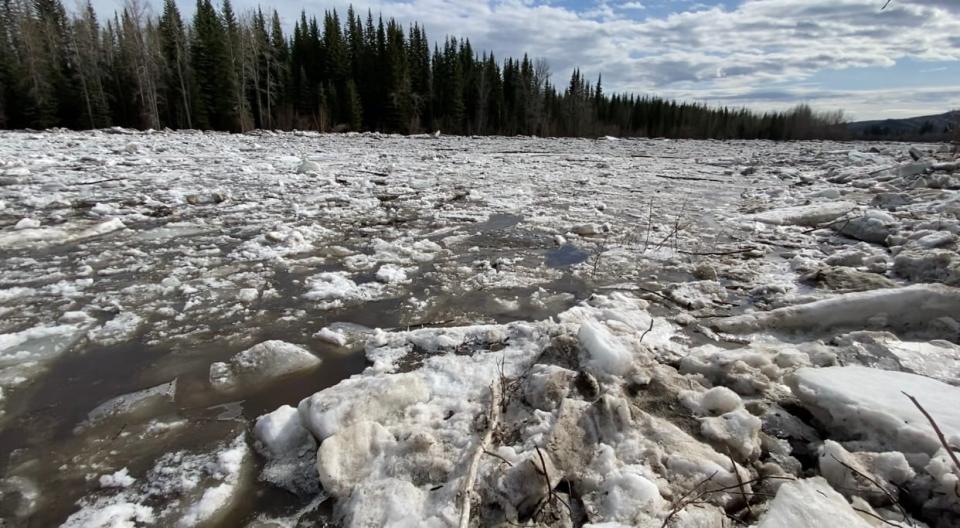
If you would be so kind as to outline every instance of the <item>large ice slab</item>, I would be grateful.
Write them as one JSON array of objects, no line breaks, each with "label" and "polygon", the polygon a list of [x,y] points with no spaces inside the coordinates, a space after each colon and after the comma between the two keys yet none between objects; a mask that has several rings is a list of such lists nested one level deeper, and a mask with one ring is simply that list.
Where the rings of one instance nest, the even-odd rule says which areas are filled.
[{"label": "large ice slab", "polygon": [[948,438],[960,434],[960,388],[920,375],[855,366],[846,367],[806,368],[798,370],[788,382],[795,395],[821,420],[840,435],[853,437],[876,446],[878,451],[892,450],[933,455],[941,446],[930,423],[904,393],[914,396],[933,417]]},{"label": "large ice slab", "polygon": [[834,220],[855,209],[857,205],[853,202],[847,201],[838,201],[834,202],[825,202],[775,209],[753,214],[749,218],[763,223],[779,225],[798,225],[812,227]]},{"label": "large ice slab", "polygon": [[757,312],[715,320],[714,325],[721,330],[729,332],[752,332],[770,329],[781,330],[819,330],[837,327],[866,328],[871,326],[888,327],[900,330],[921,329],[937,318],[957,316],[960,312],[960,289],[936,284],[922,284],[898,288],[848,293],[809,303],[785,307],[765,312]]}]

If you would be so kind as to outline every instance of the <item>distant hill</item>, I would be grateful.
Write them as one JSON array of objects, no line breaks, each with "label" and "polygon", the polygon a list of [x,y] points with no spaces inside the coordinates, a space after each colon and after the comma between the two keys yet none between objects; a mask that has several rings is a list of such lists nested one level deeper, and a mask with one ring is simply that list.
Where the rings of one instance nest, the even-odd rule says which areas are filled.
[{"label": "distant hill", "polygon": [[848,129],[856,138],[871,139],[898,139],[928,141],[940,141],[954,138],[960,122],[960,110],[941,114],[898,119],[894,119],[863,121],[848,123]]}]

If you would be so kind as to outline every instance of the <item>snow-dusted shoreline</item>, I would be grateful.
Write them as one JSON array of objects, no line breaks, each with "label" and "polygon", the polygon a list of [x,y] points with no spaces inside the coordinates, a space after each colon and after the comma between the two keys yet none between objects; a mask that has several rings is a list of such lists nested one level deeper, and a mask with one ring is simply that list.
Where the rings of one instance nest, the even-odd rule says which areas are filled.
[{"label": "snow-dusted shoreline", "polygon": [[[457,526],[469,502],[471,526],[502,524],[669,526],[955,526],[960,520],[959,472],[928,420],[906,395],[917,398],[951,443],[960,449],[960,254],[960,174],[947,147],[873,144],[399,137],[374,135],[119,133],[0,133],[0,315],[0,444],[12,450],[3,467],[4,519],[81,526],[298,526],[321,520],[345,526]],[[65,396],[70,387],[91,387],[89,395]],[[14,432],[25,428],[35,431],[28,442]],[[70,445],[47,453],[66,434]]]}]

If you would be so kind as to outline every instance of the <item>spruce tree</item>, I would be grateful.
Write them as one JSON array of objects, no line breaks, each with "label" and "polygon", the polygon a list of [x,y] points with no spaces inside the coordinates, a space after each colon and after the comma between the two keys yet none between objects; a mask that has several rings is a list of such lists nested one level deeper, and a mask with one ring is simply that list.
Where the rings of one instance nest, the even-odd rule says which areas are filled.
[{"label": "spruce tree", "polygon": [[19,61],[16,52],[16,39],[17,17],[11,0],[0,0],[0,128],[16,127],[19,123],[17,112],[18,102],[20,91],[17,86],[20,81]]},{"label": "spruce tree", "polygon": [[[267,71],[268,75],[267,82],[268,126],[272,128],[281,121],[278,115],[281,111],[285,113],[289,106],[290,80],[290,56],[288,46],[284,37],[279,16],[275,9],[272,15],[270,39],[270,66]],[[289,123],[280,126],[290,127]],[[283,122],[288,123],[289,119]]]},{"label": "spruce tree", "polygon": [[191,63],[196,76],[195,80],[196,92],[194,99],[194,113],[196,126],[201,129],[236,130],[239,126],[237,111],[238,105],[235,88],[234,72],[227,47],[228,37],[224,25],[210,0],[198,0],[191,45]]},{"label": "spruce tree", "polygon": [[77,119],[76,109],[80,107],[71,81],[72,73],[68,56],[67,35],[68,29],[65,10],[60,0],[34,0],[33,5],[35,17],[28,26],[22,29],[30,32],[24,37],[28,44],[26,52],[30,55],[30,71],[33,105],[33,125],[42,128],[56,126],[75,126]]},{"label": "spruce tree", "polygon": [[357,131],[361,129],[363,116],[362,103],[355,83],[352,78],[346,81],[345,92],[345,98],[346,104],[345,113],[346,111],[344,122],[348,125],[350,130]]},{"label": "spruce tree", "polygon": [[103,58],[103,44],[101,40],[101,30],[92,4],[88,1],[84,9],[74,22],[73,41],[74,59],[83,90],[84,99],[91,128],[101,128],[109,126],[111,122],[110,118],[109,103],[105,86],[106,70]]},{"label": "spruce tree", "polygon": [[230,0],[223,0],[222,11],[223,28],[225,32],[226,46],[226,55],[228,59],[229,77],[226,81],[232,94],[231,98],[234,105],[233,111],[236,129],[243,131],[253,127],[246,91],[249,83],[249,78],[247,66],[249,53],[246,36],[240,26],[231,4]]},{"label": "spruce tree", "polygon": [[160,53],[163,61],[162,78],[161,82],[164,95],[163,116],[165,124],[174,128],[193,128],[189,87],[192,79],[187,53],[187,39],[180,13],[174,0],[165,0],[159,23]]}]

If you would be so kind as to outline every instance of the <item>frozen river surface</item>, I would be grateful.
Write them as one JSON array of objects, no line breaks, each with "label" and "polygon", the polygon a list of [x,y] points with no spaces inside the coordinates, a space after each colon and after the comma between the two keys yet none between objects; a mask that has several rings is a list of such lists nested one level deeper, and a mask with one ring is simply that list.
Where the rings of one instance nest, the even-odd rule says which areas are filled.
[{"label": "frozen river surface", "polygon": [[[960,373],[956,289],[960,282],[958,180],[941,147],[927,147],[912,160],[905,144],[871,144],[377,136],[373,135],[136,133],[117,131],[0,134],[0,515],[9,526],[305,526],[312,522],[374,526],[403,518],[437,526],[455,525],[491,382],[524,394],[502,404],[504,417],[477,477],[473,522],[621,522],[696,526],[743,513],[743,522],[787,527],[803,492],[824,497],[825,516],[853,515],[849,494],[816,457],[826,449],[840,457],[876,451],[908,452],[900,478],[863,463],[897,486],[914,477],[909,513],[927,520],[956,519],[957,503],[935,491],[951,482],[949,471],[927,468],[938,446],[930,436],[919,460],[906,443],[883,439],[882,419],[854,413],[864,432],[841,435],[834,429],[843,395],[827,372],[854,364],[878,374],[912,375],[955,391]],[[748,482],[771,471],[798,477],[821,473],[846,499],[821,480],[798,480],[755,512],[727,489],[703,495],[700,514],[683,509],[683,494],[718,472]],[[601,404],[605,421],[587,439],[563,428]],[[799,415],[778,436],[775,409]],[[881,516],[898,510],[863,491]],[[941,419],[960,435],[960,418],[944,410]],[[549,492],[523,489],[548,474]],[[919,299],[911,316],[901,316],[904,299]],[[914,379],[902,388],[938,393]]]}]

